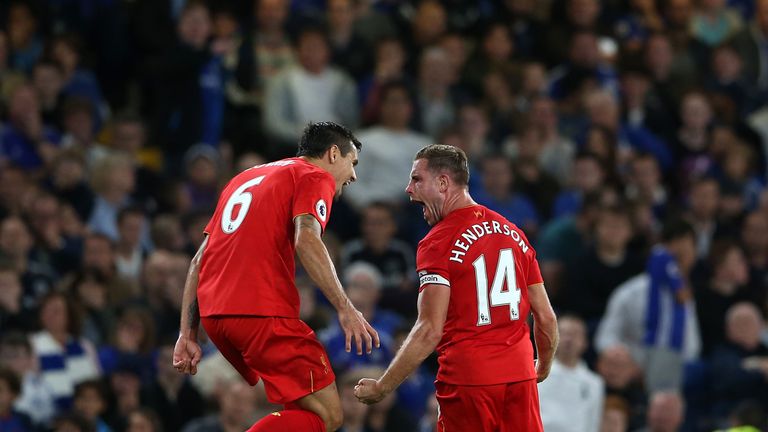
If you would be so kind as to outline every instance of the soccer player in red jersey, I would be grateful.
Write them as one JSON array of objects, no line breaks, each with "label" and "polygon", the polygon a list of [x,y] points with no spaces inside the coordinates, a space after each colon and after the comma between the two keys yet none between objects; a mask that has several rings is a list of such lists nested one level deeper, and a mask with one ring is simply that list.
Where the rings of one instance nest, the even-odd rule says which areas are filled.
[{"label": "soccer player in red jersey", "polygon": [[299,298],[294,279],[296,253],[307,272],[338,312],[340,324],[346,335],[346,348],[349,352],[354,341],[358,355],[379,346],[378,334],[351,303],[343,290],[321,236],[329,217],[333,199],[340,194],[343,187],[356,179],[355,169],[361,144],[347,129],[334,123],[326,122],[307,125],[300,142],[297,157],[252,167],[235,176],[224,188],[213,216],[205,229],[206,236],[192,261],[184,290],[180,334],[174,350],[173,363],[179,372],[194,374],[201,356],[197,335],[201,321],[208,336],[227,359],[251,385],[263,378],[269,402],[285,405],[286,409],[261,419],[249,431],[334,431],[342,424],[342,410],[333,372],[326,353],[313,332],[299,317]]},{"label": "soccer player in red jersey", "polygon": [[[376,403],[392,391],[437,347],[439,367],[436,383],[436,395],[439,406],[438,432],[481,432],[542,431],[536,382],[545,379],[549,373],[558,339],[556,319],[545,290],[534,250],[521,230],[496,212],[475,203],[468,192],[468,164],[464,152],[452,146],[432,145],[417,152],[406,191],[412,201],[422,204],[425,219],[433,228],[418,246],[417,265],[420,281],[417,322],[387,370],[379,379],[361,379],[356,389],[356,396],[365,403]],[[534,334],[539,357],[535,362],[527,321],[530,310],[535,318]]]}]

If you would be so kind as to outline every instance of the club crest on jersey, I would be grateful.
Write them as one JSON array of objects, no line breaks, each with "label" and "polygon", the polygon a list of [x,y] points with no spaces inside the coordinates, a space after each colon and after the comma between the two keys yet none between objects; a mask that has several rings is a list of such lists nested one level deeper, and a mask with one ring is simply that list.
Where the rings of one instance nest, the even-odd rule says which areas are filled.
[{"label": "club crest on jersey", "polygon": [[327,208],[326,204],[324,200],[320,199],[316,204],[316,212],[317,214],[320,218],[322,222],[325,222],[327,218]]}]

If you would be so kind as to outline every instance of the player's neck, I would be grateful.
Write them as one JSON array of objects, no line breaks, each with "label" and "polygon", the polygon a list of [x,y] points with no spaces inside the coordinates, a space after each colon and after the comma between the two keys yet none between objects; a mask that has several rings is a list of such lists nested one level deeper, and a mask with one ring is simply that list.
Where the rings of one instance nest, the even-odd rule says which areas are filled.
[{"label": "player's neck", "polygon": [[446,200],[443,206],[444,210],[443,214],[446,216],[456,210],[467,207],[472,206],[477,204],[472,198],[469,194],[467,188],[462,188],[455,193],[446,198]]}]

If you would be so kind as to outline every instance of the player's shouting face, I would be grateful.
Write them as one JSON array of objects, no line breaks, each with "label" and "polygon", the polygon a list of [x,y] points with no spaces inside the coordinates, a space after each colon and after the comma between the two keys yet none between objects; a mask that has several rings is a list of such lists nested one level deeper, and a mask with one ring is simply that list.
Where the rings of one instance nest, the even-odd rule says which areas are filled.
[{"label": "player's shouting face", "polygon": [[445,193],[448,188],[448,175],[443,173],[434,173],[428,167],[428,161],[425,159],[418,159],[414,161],[410,176],[410,180],[405,190],[410,197],[411,202],[420,203],[423,207],[423,214],[424,218],[430,226],[434,225],[443,218],[443,209],[445,202]]},{"label": "player's shouting face", "polygon": [[338,198],[341,194],[343,187],[348,185],[356,180],[355,166],[358,164],[358,150],[354,145],[350,144],[351,150],[344,156],[342,156],[338,146],[334,145],[328,151],[327,156],[330,160],[330,164],[327,170],[333,175],[336,184],[335,195]]}]

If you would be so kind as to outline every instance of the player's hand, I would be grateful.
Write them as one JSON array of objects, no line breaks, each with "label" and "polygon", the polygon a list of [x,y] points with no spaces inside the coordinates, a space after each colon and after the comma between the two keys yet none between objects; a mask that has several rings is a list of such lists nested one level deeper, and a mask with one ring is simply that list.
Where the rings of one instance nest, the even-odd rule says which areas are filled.
[{"label": "player's hand", "polygon": [[388,394],[378,380],[364,378],[359,381],[354,390],[354,394],[360,402],[367,404],[372,404],[381,401]]},{"label": "player's hand", "polygon": [[350,304],[339,312],[339,322],[346,336],[345,346],[346,352],[351,352],[353,339],[356,346],[356,351],[358,355],[363,355],[363,345],[365,345],[366,352],[370,354],[373,347],[380,348],[380,340],[377,332],[366,320],[361,313],[353,306]]},{"label": "player's hand", "polygon": [[180,335],[174,348],[173,357],[173,365],[175,369],[181,373],[195,375],[197,371],[197,366],[201,359],[202,355],[201,349],[197,341],[182,335]]},{"label": "player's hand", "polygon": [[552,364],[551,362],[547,363],[543,362],[537,360],[536,364],[537,384],[543,381],[547,378],[550,373],[551,368]]}]

